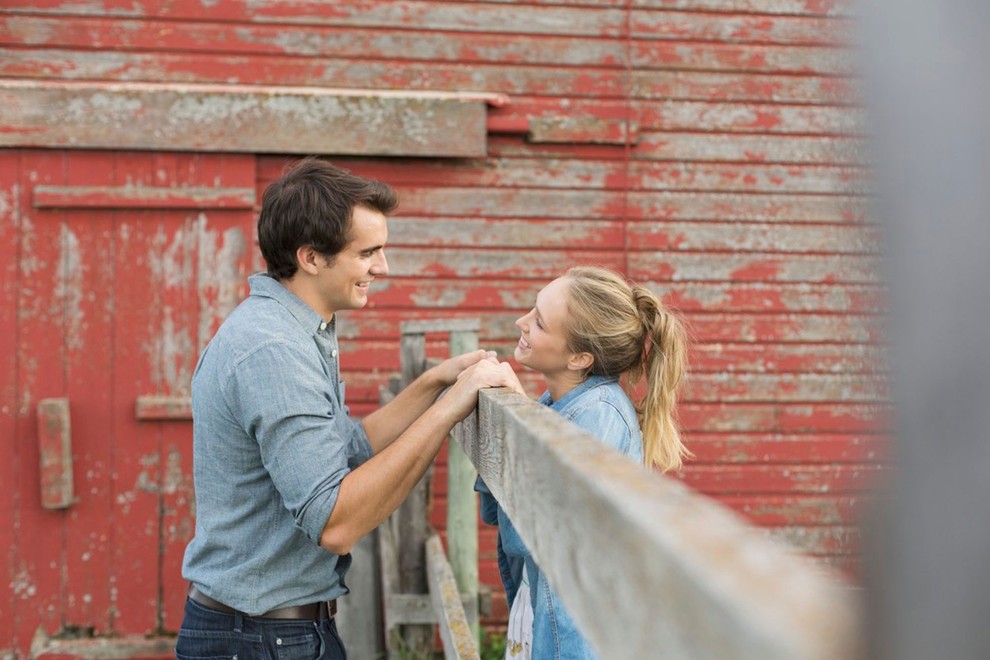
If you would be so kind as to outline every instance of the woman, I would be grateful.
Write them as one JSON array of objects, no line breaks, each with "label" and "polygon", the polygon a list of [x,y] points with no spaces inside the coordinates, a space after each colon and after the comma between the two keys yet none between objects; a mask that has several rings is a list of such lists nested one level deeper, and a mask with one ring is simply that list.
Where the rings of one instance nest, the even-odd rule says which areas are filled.
[{"label": "woman", "polygon": [[[536,307],[515,322],[522,333],[514,352],[517,362],[543,374],[547,388],[540,401],[630,458],[661,471],[678,470],[689,453],[683,445],[674,418],[674,407],[685,364],[686,342],[681,322],[647,288],[629,285],[619,274],[600,268],[578,266],[549,284],[537,294]],[[500,528],[497,542],[499,566],[510,607],[506,659],[591,658],[596,657],[525,548],[509,520],[480,479],[477,486],[482,495],[482,518]],[[645,395],[634,404],[627,390],[645,378]]]}]

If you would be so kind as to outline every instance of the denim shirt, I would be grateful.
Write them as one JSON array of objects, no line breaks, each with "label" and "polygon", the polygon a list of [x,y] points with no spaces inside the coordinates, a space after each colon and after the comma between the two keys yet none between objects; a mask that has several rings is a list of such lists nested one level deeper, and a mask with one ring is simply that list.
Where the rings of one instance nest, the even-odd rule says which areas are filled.
[{"label": "denim shirt", "polygon": [[334,507],[343,478],[372,454],[363,426],[350,419],[339,374],[338,346],[333,319],[328,323],[279,282],[261,273],[250,276],[250,295],[227,318],[200,357],[192,379],[193,465],[196,501],[195,533],[185,552],[182,575],[210,597],[252,615],[278,608],[333,599],[347,593],[344,579],[351,555],[338,556],[318,546],[320,535]]},{"label": "denim shirt", "polygon": [[[498,526],[497,551],[499,570],[510,608],[518,590],[523,570],[528,572],[533,612],[533,639],[532,656],[535,660],[556,659],[593,659],[597,657],[536,564],[504,511],[479,476],[475,486],[481,495],[481,516],[484,522]],[[554,403],[547,391],[541,396],[540,401],[601,440],[639,463],[643,463],[642,438],[635,408],[616,379],[592,376]]]}]

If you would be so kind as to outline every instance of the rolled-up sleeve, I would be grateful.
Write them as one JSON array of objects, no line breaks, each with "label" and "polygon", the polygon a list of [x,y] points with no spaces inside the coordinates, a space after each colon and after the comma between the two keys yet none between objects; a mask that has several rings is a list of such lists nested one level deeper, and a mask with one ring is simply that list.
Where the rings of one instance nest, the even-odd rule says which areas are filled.
[{"label": "rolled-up sleeve", "polygon": [[316,544],[335,506],[341,481],[354,468],[370,456],[370,445],[361,425],[350,419],[341,405],[320,362],[304,347],[270,340],[243,358],[239,368],[233,369],[226,394],[231,407],[245,431],[258,443],[262,462],[286,508],[292,514],[295,524]]}]

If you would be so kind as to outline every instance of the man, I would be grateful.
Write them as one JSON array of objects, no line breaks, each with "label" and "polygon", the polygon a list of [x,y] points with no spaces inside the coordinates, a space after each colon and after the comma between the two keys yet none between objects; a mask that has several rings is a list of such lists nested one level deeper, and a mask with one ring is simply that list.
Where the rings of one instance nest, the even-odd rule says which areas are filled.
[{"label": "man", "polygon": [[[196,530],[184,556],[183,575],[191,584],[176,650],[177,657],[304,658],[346,658],[333,618],[336,598],[348,592],[344,582],[352,546],[393,512],[424,474],[449,431],[475,407],[480,387],[519,385],[511,369],[483,350],[457,357],[427,371],[391,402],[356,424],[345,409],[335,328],[336,311],[365,307],[370,283],[388,272],[384,249],[387,238],[387,215],[398,205],[395,193],[386,184],[360,178],[320,160],[306,158],[265,189],[258,225],[259,243],[268,271],[250,276],[250,296],[233,311],[201,355],[192,380]],[[443,398],[435,399],[446,386],[452,386]]]}]

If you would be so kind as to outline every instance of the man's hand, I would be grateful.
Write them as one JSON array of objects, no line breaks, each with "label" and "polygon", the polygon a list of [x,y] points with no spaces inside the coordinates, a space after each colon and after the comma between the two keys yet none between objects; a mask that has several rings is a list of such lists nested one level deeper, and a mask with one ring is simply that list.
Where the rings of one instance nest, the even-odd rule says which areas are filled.
[{"label": "man's hand", "polygon": [[501,363],[493,356],[480,360],[462,371],[451,388],[446,393],[439,403],[447,408],[447,413],[454,417],[457,422],[467,417],[476,406],[478,391],[483,388],[494,387],[508,387],[524,395],[523,389],[515,373],[508,363]]},{"label": "man's hand", "polygon": [[432,374],[443,387],[451,385],[455,382],[460,374],[466,369],[485,359],[494,359],[496,355],[495,351],[478,350],[451,358],[446,360],[432,369]]}]

